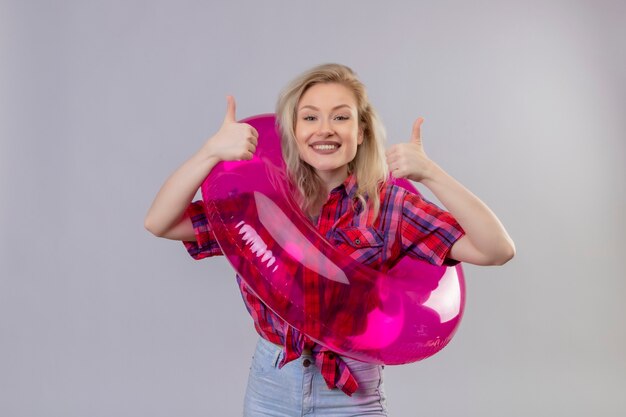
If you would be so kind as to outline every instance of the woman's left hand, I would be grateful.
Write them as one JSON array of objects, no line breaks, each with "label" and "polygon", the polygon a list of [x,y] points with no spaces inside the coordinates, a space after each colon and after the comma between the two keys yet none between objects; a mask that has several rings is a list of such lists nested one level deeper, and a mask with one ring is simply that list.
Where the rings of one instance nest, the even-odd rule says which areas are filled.
[{"label": "woman's left hand", "polygon": [[390,147],[386,153],[386,158],[390,173],[396,178],[406,178],[414,181],[419,182],[428,177],[433,164],[424,151],[421,136],[421,126],[424,120],[423,118],[419,117],[414,122],[410,140],[406,143],[396,144]]},{"label": "woman's left hand", "polygon": [[396,178],[405,178],[419,182],[430,190],[459,223],[466,233],[452,246],[449,256],[453,259],[478,265],[503,265],[515,255],[515,247],[513,242],[495,214],[478,198],[426,156],[423,148],[421,136],[421,126],[424,119],[420,117],[414,122],[410,142],[393,145],[386,153],[390,173]]}]

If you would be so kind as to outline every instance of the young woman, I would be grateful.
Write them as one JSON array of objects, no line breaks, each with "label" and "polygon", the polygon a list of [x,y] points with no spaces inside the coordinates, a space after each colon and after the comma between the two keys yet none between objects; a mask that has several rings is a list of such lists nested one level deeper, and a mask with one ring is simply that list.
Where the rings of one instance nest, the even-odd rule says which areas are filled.
[{"label": "young woman", "polygon": [[[495,215],[484,203],[428,158],[422,147],[421,134],[422,117],[416,120],[409,141],[384,150],[384,131],[367,97],[365,88],[350,68],[335,63],[313,68],[292,81],[279,97],[276,112],[280,127],[282,149],[290,179],[299,191],[299,202],[304,212],[330,242],[354,258],[382,271],[389,269],[403,256],[408,255],[439,265],[466,262],[478,265],[502,265],[514,256],[514,244]],[[250,292],[245,283],[237,277],[242,296],[260,337],[252,363],[244,405],[244,415],[292,416],[301,414],[338,416],[387,415],[382,378],[382,366],[364,363],[337,355],[312,341],[278,317]],[[190,203],[197,190],[208,174],[219,161],[251,159],[256,149],[258,134],[252,126],[236,122],[234,98],[228,97],[226,117],[219,131],[194,155],[171,175],[157,195],[146,217],[145,227],[156,236],[183,241],[190,254],[196,259],[222,254],[208,226],[202,202]],[[390,183],[388,173],[397,178],[406,178],[419,182],[431,190],[447,209],[443,210],[422,198]],[[382,236],[383,244],[374,249],[363,244],[356,249],[338,237],[345,228],[355,228],[365,236]]]}]

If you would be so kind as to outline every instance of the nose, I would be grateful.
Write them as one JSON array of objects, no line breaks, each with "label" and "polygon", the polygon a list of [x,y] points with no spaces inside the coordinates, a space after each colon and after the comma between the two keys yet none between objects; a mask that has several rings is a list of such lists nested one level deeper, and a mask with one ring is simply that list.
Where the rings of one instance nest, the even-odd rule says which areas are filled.
[{"label": "nose", "polygon": [[323,137],[328,137],[333,135],[334,131],[328,120],[322,119],[319,124],[318,127],[318,133],[317,131],[318,136]]}]

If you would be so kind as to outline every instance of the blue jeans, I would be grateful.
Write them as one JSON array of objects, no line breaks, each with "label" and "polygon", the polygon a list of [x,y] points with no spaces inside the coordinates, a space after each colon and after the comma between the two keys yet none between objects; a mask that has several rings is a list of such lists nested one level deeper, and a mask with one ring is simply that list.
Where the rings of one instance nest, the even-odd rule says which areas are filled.
[{"label": "blue jeans", "polygon": [[338,389],[329,389],[322,377],[320,372],[309,355],[305,355],[287,364],[281,369],[277,367],[283,357],[282,348],[271,343],[260,337],[252,361],[244,403],[244,417],[269,416],[273,417],[318,416],[387,416],[386,405],[383,384],[383,366],[369,364],[342,357],[358,382],[360,388],[350,397]]}]

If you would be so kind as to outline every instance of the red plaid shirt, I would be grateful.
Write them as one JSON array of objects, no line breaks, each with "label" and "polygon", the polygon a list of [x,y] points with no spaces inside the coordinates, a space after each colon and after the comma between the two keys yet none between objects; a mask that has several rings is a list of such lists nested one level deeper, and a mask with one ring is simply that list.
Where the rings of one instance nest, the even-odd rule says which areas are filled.
[{"label": "red plaid shirt", "polygon": [[[326,239],[342,251],[363,264],[384,272],[390,269],[406,254],[436,265],[454,265],[456,261],[446,258],[450,248],[465,232],[451,215],[421,197],[395,185],[388,184],[383,189],[380,196],[381,205],[379,214],[375,219],[369,207],[362,208],[360,203],[352,204],[357,188],[355,177],[350,175],[343,184],[331,191],[317,221],[317,228]],[[251,292],[245,282],[237,274],[237,281],[246,307],[253,319],[255,327],[260,336],[273,343],[284,347],[285,355],[279,366],[298,358],[304,349],[311,349],[317,365],[329,388],[339,388],[349,396],[357,390],[358,383],[341,357],[328,349],[311,341],[308,337],[288,324],[274,313],[257,297]],[[222,254],[208,223],[203,201],[197,201],[190,204],[187,210],[196,234],[196,242],[183,242],[190,255],[196,260]]]}]

